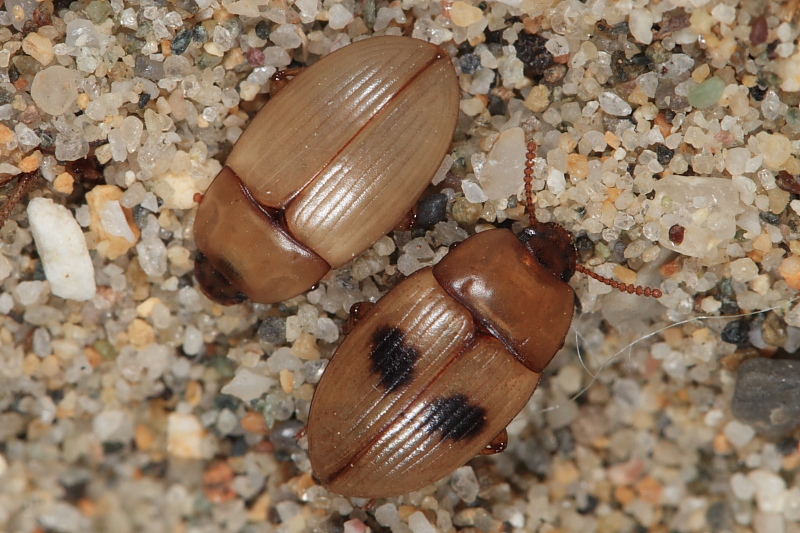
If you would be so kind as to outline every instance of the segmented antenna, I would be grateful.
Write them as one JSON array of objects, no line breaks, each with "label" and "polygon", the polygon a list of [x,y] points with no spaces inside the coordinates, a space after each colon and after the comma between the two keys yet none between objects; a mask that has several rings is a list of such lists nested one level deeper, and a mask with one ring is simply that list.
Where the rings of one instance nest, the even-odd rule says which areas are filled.
[{"label": "segmented antenna", "polygon": [[[595,280],[600,282],[620,291],[641,296],[656,298],[660,298],[663,294],[660,289],[625,283],[607,278],[592,271],[580,264],[576,264],[575,270],[584,274]],[[534,160],[536,156],[537,144],[533,141],[529,141],[527,147],[526,160],[524,174],[525,196],[530,225],[535,226],[539,223],[535,216],[532,187]]]}]

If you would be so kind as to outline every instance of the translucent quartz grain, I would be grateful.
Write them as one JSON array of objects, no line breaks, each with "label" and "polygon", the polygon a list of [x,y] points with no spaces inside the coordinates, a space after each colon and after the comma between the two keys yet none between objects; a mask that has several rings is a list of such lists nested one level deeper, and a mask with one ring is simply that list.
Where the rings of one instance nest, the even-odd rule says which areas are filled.
[{"label": "translucent quartz grain", "polygon": [[631,106],[624,100],[613,92],[608,91],[601,94],[599,98],[601,109],[607,113],[616,116],[625,116],[630,114],[632,110]]},{"label": "translucent quartz grain", "polygon": [[78,94],[76,75],[72,70],[56,64],[37,73],[34,78],[31,89],[31,97],[36,105],[44,112],[54,116],[61,115],[67,112],[77,100]]},{"label": "translucent quartz grain", "polygon": [[28,216],[32,232],[47,278],[50,283],[53,294],[64,298],[76,300],[87,300],[94,297],[96,290],[94,270],[83,233],[69,210],[48,199],[36,198],[28,204]]}]

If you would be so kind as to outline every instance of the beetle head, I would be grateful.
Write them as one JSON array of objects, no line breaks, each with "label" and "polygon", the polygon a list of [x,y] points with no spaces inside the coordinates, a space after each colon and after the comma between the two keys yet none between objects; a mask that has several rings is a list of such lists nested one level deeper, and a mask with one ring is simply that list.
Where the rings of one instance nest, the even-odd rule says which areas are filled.
[{"label": "beetle head", "polygon": [[533,225],[526,227],[517,236],[532,256],[543,266],[564,282],[569,281],[576,270],[577,256],[577,251],[574,245],[571,234],[561,226],[556,223],[545,223],[537,222]]},{"label": "beetle head", "polygon": [[194,274],[203,293],[211,299],[223,305],[233,305],[244,302],[247,298],[231,281],[229,276],[227,276],[220,270],[215,267],[202,252],[199,252],[195,260]]},{"label": "beetle head", "polygon": [[593,272],[577,262],[577,251],[570,233],[564,228],[556,223],[540,223],[535,216],[532,189],[532,183],[534,172],[534,162],[537,146],[535,142],[529,141],[527,145],[527,150],[524,174],[524,187],[530,226],[524,229],[518,236],[531,255],[542,265],[563,281],[567,282],[577,270],[598,281],[622,292],[650,297],[659,298],[663,295],[661,290],[639,285],[629,284],[610,279]]}]

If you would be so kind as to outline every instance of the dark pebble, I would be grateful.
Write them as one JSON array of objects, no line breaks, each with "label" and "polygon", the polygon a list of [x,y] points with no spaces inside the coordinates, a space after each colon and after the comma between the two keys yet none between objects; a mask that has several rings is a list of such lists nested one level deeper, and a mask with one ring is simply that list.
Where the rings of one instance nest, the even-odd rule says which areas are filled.
[{"label": "dark pebble", "polygon": [[552,461],[551,452],[537,440],[529,440],[521,443],[521,447],[525,449],[522,456],[522,460],[529,471],[537,475],[544,476],[550,472],[552,465]]},{"label": "dark pebble", "polygon": [[45,281],[47,278],[41,261],[37,261],[34,265],[33,278],[34,281]]},{"label": "dark pebble", "polygon": [[156,461],[152,462],[147,462],[141,466],[141,473],[146,476],[150,476],[156,478],[162,478],[166,476],[169,470],[170,463],[167,461]]},{"label": "dark pebble", "polygon": [[782,190],[786,191],[791,193],[800,195],[800,181],[798,181],[797,177],[784,170],[779,172],[776,182],[778,187]]},{"label": "dark pebble", "polygon": [[798,448],[798,439],[790,436],[779,439],[775,444],[778,451],[782,456],[786,456],[794,454]]},{"label": "dark pebble", "polygon": [[416,221],[419,226],[432,226],[443,220],[446,214],[447,198],[444,194],[438,193],[421,199],[417,205]]},{"label": "dark pebble", "polygon": [[599,504],[599,499],[591,494],[587,494],[583,500],[585,501],[580,501],[581,498],[576,498],[576,503],[578,504],[576,509],[579,514],[585,515],[592,514],[595,510]]},{"label": "dark pebble", "polygon": [[471,54],[474,50],[474,47],[468,42],[470,41],[465,41],[458,45],[458,56],[460,57],[467,54]]},{"label": "dark pebble", "polygon": [[103,442],[102,445],[103,453],[107,455],[110,454],[114,454],[122,452],[125,448],[125,444],[120,442]]},{"label": "dark pebble", "polygon": [[718,294],[714,297],[721,302],[722,306],[719,311],[724,314],[737,314],[740,310],[737,303],[734,290],[733,292],[732,282],[730,278],[723,278],[718,287]]},{"label": "dark pebble", "polygon": [[634,65],[641,66],[648,66],[653,63],[652,59],[645,53],[639,53],[634,55],[630,58],[630,62]]},{"label": "dark pebble", "polygon": [[562,456],[570,456],[575,449],[576,445],[574,437],[571,430],[567,427],[563,427],[554,431],[554,433],[557,443],[558,450]]},{"label": "dark pebble", "polygon": [[749,342],[749,325],[746,320],[736,320],[728,323],[723,330],[721,334],[721,339],[725,342],[735,344],[740,347],[746,346]]},{"label": "dark pebble", "polygon": [[466,74],[472,74],[476,72],[480,67],[480,58],[474,54],[470,53],[464,55],[459,58],[459,64],[463,73]]},{"label": "dark pebble", "polygon": [[491,95],[489,98],[489,102],[487,108],[492,116],[505,116],[507,108],[506,103],[503,99],[495,95]]},{"label": "dark pebble", "polygon": [[627,22],[620,22],[611,27],[610,32],[616,35],[627,35],[629,32],[629,26]]},{"label": "dark pebble", "polygon": [[242,456],[246,454],[249,448],[247,442],[243,436],[235,436],[231,437],[231,441],[230,456]]},{"label": "dark pebble", "polygon": [[151,98],[150,94],[146,93],[141,93],[138,100],[138,105],[139,109],[143,109],[147,104],[150,100]]},{"label": "dark pebble", "polygon": [[769,438],[779,438],[789,434],[800,425],[800,361],[792,360],[779,360],[764,358],[754,358],[742,362],[738,370],[732,403],[732,412],[735,417],[751,426],[759,433]]},{"label": "dark pebble", "polygon": [[659,416],[656,421],[656,425],[655,426],[659,433],[659,435],[664,435],[665,430],[672,425],[672,421],[670,417],[666,413],[662,412]]},{"label": "dark pebble", "polygon": [[721,531],[730,530],[732,525],[731,516],[731,511],[727,503],[723,501],[718,501],[711,504],[706,511],[706,521],[709,527],[713,531]]},{"label": "dark pebble", "polygon": [[268,317],[258,326],[258,336],[262,341],[273,344],[279,344],[285,342],[285,331],[286,327],[285,322],[285,318],[274,316],[272,317]]},{"label": "dark pebble", "polygon": [[584,253],[589,253],[593,251],[595,246],[594,242],[585,234],[580,234],[575,239],[575,245],[579,252]]},{"label": "dark pebble", "polygon": [[612,251],[615,263],[622,264],[626,263],[626,258],[624,257],[624,253],[627,247],[626,243],[620,240],[618,240],[613,244]]},{"label": "dark pebble", "polygon": [[47,394],[56,404],[60,403],[64,396],[64,389],[48,389]]},{"label": "dark pebble", "polygon": [[89,484],[88,472],[86,473],[76,469],[75,471],[66,473],[64,478],[59,481],[64,491],[63,498],[69,502],[75,504],[86,497]]},{"label": "dark pebble", "polygon": [[255,32],[258,37],[263,40],[268,40],[270,33],[269,27],[266,21],[262,20],[257,23],[255,28]]},{"label": "dark pebble", "polygon": [[775,59],[775,51],[779,42],[777,39],[768,44],[766,48],[766,50],[767,58],[771,60]]},{"label": "dark pebble", "polygon": [[54,145],[55,141],[55,136],[51,132],[44,130],[38,129],[34,130],[39,137],[41,141],[40,147],[43,149],[49,149]]},{"label": "dark pebble", "polygon": [[492,31],[487,29],[484,33],[486,38],[485,42],[488,44],[497,43],[502,43],[503,39],[502,35],[504,30],[496,30]]},{"label": "dark pebble", "polygon": [[754,100],[759,102],[763,100],[765,96],[767,91],[766,87],[763,88],[758,85],[755,85],[749,89],[750,95]]},{"label": "dark pebble", "polygon": [[174,54],[180,55],[184,53],[188,47],[193,37],[194,31],[189,29],[186,29],[177,34],[173,40],[171,44],[171,49]]},{"label": "dark pebble", "polygon": [[219,410],[228,409],[232,411],[236,411],[240,403],[239,400],[231,396],[225,394],[221,394],[214,397],[213,403],[215,408]]},{"label": "dark pebble", "polygon": [[137,205],[132,208],[134,225],[135,224],[139,229],[143,229],[147,223],[147,216],[152,212],[141,205]]},{"label": "dark pebble", "polygon": [[201,25],[197,25],[194,29],[192,38],[196,42],[201,43],[205,43],[208,39],[208,31]]},{"label": "dark pebble", "polygon": [[557,130],[563,133],[567,132],[569,129],[575,127],[573,126],[575,125],[568,121],[562,121],[555,126]]},{"label": "dark pebble", "polygon": [[774,213],[766,212],[760,212],[759,217],[762,221],[768,224],[777,226],[780,222],[780,217]]},{"label": "dark pebble", "polygon": [[20,72],[16,66],[16,64],[12,64],[9,68],[8,71],[9,82],[14,83],[19,79],[20,75]]},{"label": "dark pebble", "polygon": [[669,164],[669,163],[673,157],[675,152],[673,149],[670,149],[663,144],[660,143],[656,145],[656,152],[658,163],[665,167]]},{"label": "dark pebble", "polygon": [[611,60],[611,68],[613,73],[620,82],[627,82],[635,79],[645,72],[650,61],[644,54],[638,54],[632,58],[628,59],[623,51],[618,50],[612,53]]},{"label": "dark pebble", "polygon": [[525,75],[529,77],[541,76],[547,68],[553,64],[553,56],[545,47],[547,40],[541,36],[523,33],[518,36],[518,40],[514,44],[517,54],[518,59],[522,61],[525,67]]}]

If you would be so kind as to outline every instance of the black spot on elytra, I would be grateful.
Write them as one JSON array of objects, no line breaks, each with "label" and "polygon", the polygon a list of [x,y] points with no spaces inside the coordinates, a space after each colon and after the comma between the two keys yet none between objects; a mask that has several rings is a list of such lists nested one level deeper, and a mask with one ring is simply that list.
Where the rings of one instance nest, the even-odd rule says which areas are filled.
[{"label": "black spot on elytra", "polygon": [[407,383],[411,379],[414,366],[420,355],[416,350],[405,343],[405,335],[400,329],[383,326],[377,329],[373,337],[373,345],[370,355],[373,371],[380,374],[379,384],[389,391]]},{"label": "black spot on elytra", "polygon": [[462,394],[458,394],[445,398],[436,398],[428,407],[423,429],[430,432],[440,431],[443,438],[458,441],[474,437],[481,433],[486,423],[486,412],[482,407],[470,404],[466,396]]}]

